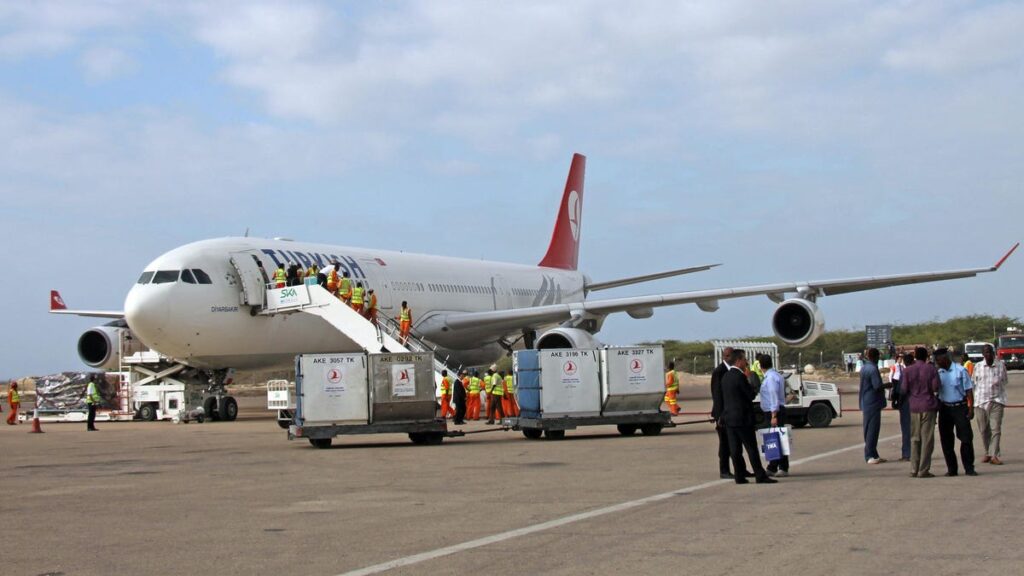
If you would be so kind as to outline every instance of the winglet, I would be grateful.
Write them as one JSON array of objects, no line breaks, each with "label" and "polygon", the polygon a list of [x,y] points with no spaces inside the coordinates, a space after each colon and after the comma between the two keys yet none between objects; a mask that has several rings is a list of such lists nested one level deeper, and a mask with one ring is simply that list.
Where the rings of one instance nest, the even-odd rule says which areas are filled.
[{"label": "winglet", "polygon": [[1017,242],[991,269],[994,271],[998,270],[1001,266],[1020,245],[1020,242]]},{"label": "winglet", "polygon": [[57,290],[50,290],[50,311],[59,310],[66,310],[67,308],[61,296]]}]

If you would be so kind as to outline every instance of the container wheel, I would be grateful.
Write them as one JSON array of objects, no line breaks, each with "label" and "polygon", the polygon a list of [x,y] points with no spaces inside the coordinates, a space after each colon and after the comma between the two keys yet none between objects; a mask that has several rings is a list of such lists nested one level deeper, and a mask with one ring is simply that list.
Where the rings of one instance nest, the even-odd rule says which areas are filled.
[{"label": "container wheel", "polygon": [[657,423],[645,423],[640,426],[641,433],[645,436],[655,436],[659,435],[662,431],[664,425]]},{"label": "container wheel", "polygon": [[238,408],[236,400],[231,395],[223,398],[220,407],[220,419],[224,421],[233,421],[237,418]]},{"label": "container wheel", "polygon": [[425,445],[441,445],[444,440],[444,433],[437,432],[424,433],[425,439]]},{"label": "container wheel", "polygon": [[541,429],[533,428],[523,428],[522,431],[523,434],[526,438],[534,440],[541,438],[543,432]]},{"label": "container wheel", "polygon": [[217,410],[217,399],[212,396],[206,398],[203,405],[204,412],[208,418],[212,421],[217,421],[221,418]]},{"label": "container wheel", "polygon": [[332,438],[310,438],[309,441],[312,446],[319,449],[326,449],[331,447],[332,443]]},{"label": "container wheel", "polygon": [[139,420],[148,421],[154,421],[156,418],[156,406],[152,403],[145,403],[140,406],[138,413]]},{"label": "container wheel", "polygon": [[546,439],[551,440],[560,440],[564,439],[565,435],[565,430],[549,430],[551,429],[543,431]]},{"label": "container wheel", "polygon": [[833,418],[831,408],[825,403],[817,403],[810,406],[807,413],[807,420],[811,427],[816,428],[823,428],[829,426]]},{"label": "container wheel", "polygon": [[635,434],[638,430],[638,426],[634,424],[621,424],[617,425],[618,432],[623,436],[631,436]]},{"label": "container wheel", "polygon": [[417,445],[422,445],[426,444],[426,438],[424,433],[416,432],[409,432],[408,436],[411,442]]},{"label": "container wheel", "polygon": [[286,430],[288,429],[291,423],[291,421],[287,420],[277,420],[277,423],[280,428]]}]

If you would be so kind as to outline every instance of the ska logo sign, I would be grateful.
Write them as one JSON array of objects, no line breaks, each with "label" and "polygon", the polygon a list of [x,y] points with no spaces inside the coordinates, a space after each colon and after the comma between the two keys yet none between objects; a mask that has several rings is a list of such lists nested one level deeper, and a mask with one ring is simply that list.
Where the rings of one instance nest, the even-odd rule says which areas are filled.
[{"label": "ska logo sign", "polygon": [[328,381],[333,384],[336,384],[340,382],[342,378],[342,374],[340,370],[336,369],[332,369],[328,371],[327,376]]},{"label": "ska logo sign", "polygon": [[569,376],[573,376],[578,372],[578,368],[576,364],[572,361],[567,361],[563,367],[563,371],[565,375]]},{"label": "ska logo sign", "polygon": [[580,223],[582,206],[580,200],[579,194],[574,190],[570,192],[567,209],[570,227],[574,240],[578,242],[580,230]]},{"label": "ska logo sign", "polygon": [[293,297],[297,297],[297,292],[295,288],[287,288],[282,290],[281,295],[282,298]]},{"label": "ska logo sign", "polygon": [[635,375],[644,371],[644,365],[642,361],[638,359],[631,360],[630,369]]}]

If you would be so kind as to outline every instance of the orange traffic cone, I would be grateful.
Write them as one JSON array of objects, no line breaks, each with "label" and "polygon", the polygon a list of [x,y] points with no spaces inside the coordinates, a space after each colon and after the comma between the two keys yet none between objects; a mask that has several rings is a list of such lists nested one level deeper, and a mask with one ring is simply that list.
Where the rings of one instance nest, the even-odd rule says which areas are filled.
[{"label": "orange traffic cone", "polygon": [[37,409],[33,411],[32,427],[29,433],[42,433],[40,421],[38,417],[38,411]]}]

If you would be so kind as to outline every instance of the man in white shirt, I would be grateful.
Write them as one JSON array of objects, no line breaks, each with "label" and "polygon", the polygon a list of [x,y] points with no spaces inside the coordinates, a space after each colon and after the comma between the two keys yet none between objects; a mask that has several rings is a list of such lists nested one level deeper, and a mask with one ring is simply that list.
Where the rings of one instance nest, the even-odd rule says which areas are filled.
[{"label": "man in white shirt", "polygon": [[1006,387],[1007,383],[1007,372],[1003,362],[995,357],[992,345],[986,345],[983,349],[984,361],[975,365],[973,374],[975,405],[975,418],[985,451],[985,455],[980,462],[1002,465],[1000,450],[1001,428],[1004,410],[1007,403]]},{"label": "man in white shirt", "polygon": [[[766,370],[760,389],[760,405],[768,418],[771,428],[784,427],[786,422],[785,399],[785,381],[782,375],[773,368],[773,362],[771,356],[765,355],[760,358],[761,368]],[[767,471],[770,476],[788,477],[789,463],[789,455],[782,455],[780,459],[768,461]]]}]

